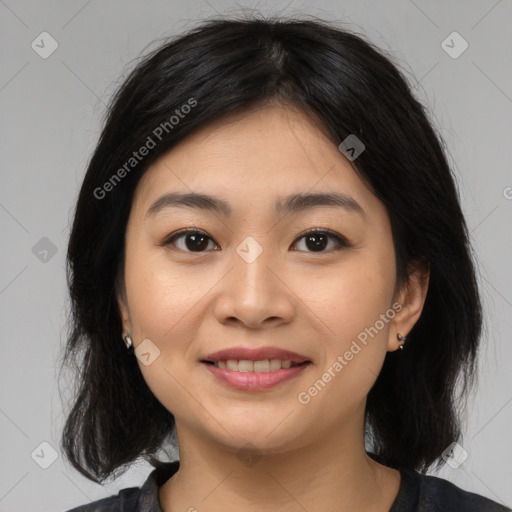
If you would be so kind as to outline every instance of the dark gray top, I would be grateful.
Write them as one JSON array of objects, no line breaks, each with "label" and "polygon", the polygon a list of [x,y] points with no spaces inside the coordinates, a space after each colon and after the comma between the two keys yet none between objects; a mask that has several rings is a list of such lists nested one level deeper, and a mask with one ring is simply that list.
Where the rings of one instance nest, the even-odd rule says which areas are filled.
[{"label": "dark gray top", "polygon": [[[422,474],[412,470],[400,470],[401,482],[398,494],[389,512],[512,512],[510,508],[477,494],[466,491],[446,480],[438,477]],[[166,463],[165,467],[154,469],[150,474],[142,487],[131,487],[120,490],[118,494],[84,505],[71,509],[66,512],[163,512],[159,501],[158,490],[179,468],[179,461]]]}]

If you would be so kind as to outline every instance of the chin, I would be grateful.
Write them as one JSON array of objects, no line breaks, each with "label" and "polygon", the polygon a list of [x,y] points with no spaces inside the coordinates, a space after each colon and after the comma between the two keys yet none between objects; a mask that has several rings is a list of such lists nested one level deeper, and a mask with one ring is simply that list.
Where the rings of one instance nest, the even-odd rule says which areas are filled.
[{"label": "chin", "polygon": [[254,424],[241,426],[234,423],[230,423],[227,429],[229,434],[221,428],[220,437],[212,435],[215,440],[226,447],[228,450],[233,451],[240,455],[244,452],[255,452],[258,454],[284,453],[293,449],[297,442],[297,434],[288,430],[277,428],[278,422],[272,428],[268,428],[271,422],[267,421],[261,424]]}]

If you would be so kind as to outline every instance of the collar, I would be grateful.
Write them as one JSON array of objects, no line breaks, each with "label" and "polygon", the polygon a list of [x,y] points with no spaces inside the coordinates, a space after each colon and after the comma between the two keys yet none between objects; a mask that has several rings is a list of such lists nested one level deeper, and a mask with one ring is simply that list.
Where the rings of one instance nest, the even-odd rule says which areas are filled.
[{"label": "collar", "polygon": [[172,462],[164,463],[152,471],[143,485],[140,489],[139,497],[136,508],[136,512],[143,512],[147,511],[156,512],[163,512],[159,499],[159,488],[179,470],[179,461],[174,461]]}]

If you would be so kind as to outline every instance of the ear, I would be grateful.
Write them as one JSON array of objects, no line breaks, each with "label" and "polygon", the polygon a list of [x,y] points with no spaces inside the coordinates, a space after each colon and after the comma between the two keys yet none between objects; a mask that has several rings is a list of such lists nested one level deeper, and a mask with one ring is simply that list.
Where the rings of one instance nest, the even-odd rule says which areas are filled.
[{"label": "ear", "polygon": [[430,274],[430,267],[428,262],[416,262],[413,266],[413,270],[410,274],[408,281],[397,294],[396,301],[402,307],[395,315],[391,323],[388,342],[388,351],[394,351],[398,349],[402,343],[396,335],[400,334],[404,337],[407,336],[421,315],[425,301],[428,289]]},{"label": "ear", "polygon": [[131,317],[129,309],[125,290],[124,285],[117,281],[116,284],[116,296],[121,317],[123,330],[122,334],[123,338],[126,334],[131,333],[132,327]]}]

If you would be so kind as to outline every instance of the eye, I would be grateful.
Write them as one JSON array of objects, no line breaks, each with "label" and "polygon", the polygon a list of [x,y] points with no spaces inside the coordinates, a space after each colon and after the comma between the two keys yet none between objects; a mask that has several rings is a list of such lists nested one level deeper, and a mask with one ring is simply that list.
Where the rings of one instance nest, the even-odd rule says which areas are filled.
[{"label": "eye", "polygon": [[207,246],[207,240],[214,241],[203,232],[195,228],[187,228],[172,235],[164,241],[162,245],[167,246],[173,244],[177,240],[184,238],[185,240],[185,248],[179,246],[178,249],[190,252],[205,252],[203,251]]},{"label": "eye", "polygon": [[[297,240],[305,239],[306,247],[313,248],[312,252],[329,252],[332,250],[338,250],[345,247],[349,247],[350,245],[347,239],[341,235],[330,230],[313,228],[300,236]],[[329,238],[336,241],[337,246],[333,249],[326,251],[323,250],[328,243]]]},{"label": "eye", "polygon": [[[306,246],[314,252],[328,252],[351,246],[346,238],[330,230],[324,229],[312,228],[295,240],[305,239]],[[171,235],[162,244],[163,246],[174,245],[180,250],[187,252],[204,252],[208,245],[208,241],[214,241],[204,232],[195,228],[187,228]],[[329,239],[336,241],[336,246],[327,251],[323,250],[328,244]],[[177,246],[176,242],[184,238],[184,243],[181,247]],[[219,245],[213,244],[217,247]]]}]

